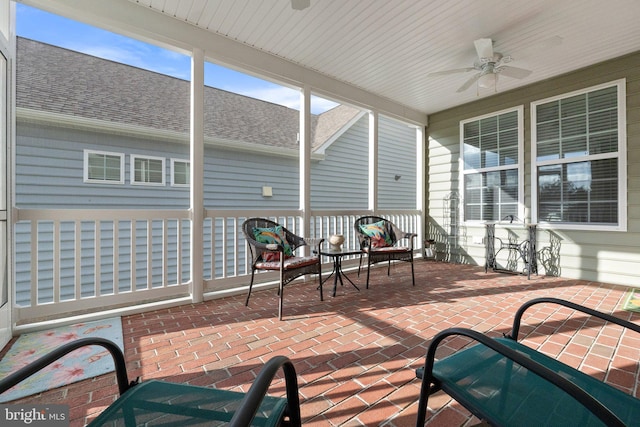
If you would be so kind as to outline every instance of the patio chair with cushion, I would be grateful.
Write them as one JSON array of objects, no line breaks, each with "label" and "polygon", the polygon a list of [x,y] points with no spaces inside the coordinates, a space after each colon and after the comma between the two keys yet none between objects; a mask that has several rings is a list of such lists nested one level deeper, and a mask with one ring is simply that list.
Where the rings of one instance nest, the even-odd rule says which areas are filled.
[{"label": "patio chair with cushion", "polygon": [[[360,248],[362,251],[358,273],[359,275],[362,264],[363,255],[367,254],[367,274],[366,287],[368,290],[371,265],[380,262],[388,262],[388,267],[387,274],[390,275],[391,261],[405,261],[411,263],[412,284],[415,286],[415,280],[413,260],[414,244],[414,240],[417,236],[416,234],[403,231],[390,221],[384,218],[376,216],[365,216],[357,219],[354,224],[355,231],[359,241]],[[402,239],[406,239],[408,246],[402,246],[398,244]]]},{"label": "patio chair with cushion", "polygon": [[[297,377],[292,362],[284,356],[275,356],[267,361],[246,393],[156,380],[129,382],[124,356],[118,345],[106,339],[97,337],[90,337],[72,341],[61,346],[24,367],[0,380],[0,394],[33,375],[62,357],[82,347],[96,345],[104,347],[111,355],[114,362],[120,397],[103,411],[98,417],[88,424],[89,427],[106,426],[120,426],[219,425],[243,427],[256,425],[263,426],[301,426]],[[286,387],[285,398],[267,395],[270,384],[282,368]]]},{"label": "patio chair with cushion", "polygon": [[[250,251],[251,267],[251,280],[245,305],[248,306],[256,271],[279,271],[279,283],[278,292],[279,298],[278,317],[282,321],[283,305],[283,294],[284,286],[296,278],[310,274],[318,274],[319,282],[321,278],[321,271],[320,246],[324,239],[306,239],[295,234],[276,222],[263,218],[248,218],[243,224],[242,228]],[[313,246],[313,256],[295,256],[295,250],[306,245]],[[323,300],[322,286],[320,284],[320,300]]]}]

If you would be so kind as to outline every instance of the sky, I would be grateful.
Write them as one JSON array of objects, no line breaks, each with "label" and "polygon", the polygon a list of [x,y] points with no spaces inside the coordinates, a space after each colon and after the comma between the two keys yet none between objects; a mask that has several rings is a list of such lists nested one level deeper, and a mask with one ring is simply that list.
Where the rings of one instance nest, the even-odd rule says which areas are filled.
[{"label": "sky", "polygon": [[[186,80],[190,80],[190,57],[188,56],[107,31],[21,4],[17,2],[16,15],[16,31],[18,36],[47,43],[83,53],[153,71]],[[299,110],[300,102],[299,91],[260,79],[220,66],[205,62],[205,85],[263,100]],[[311,103],[312,113],[318,114],[338,104],[314,96]]]}]

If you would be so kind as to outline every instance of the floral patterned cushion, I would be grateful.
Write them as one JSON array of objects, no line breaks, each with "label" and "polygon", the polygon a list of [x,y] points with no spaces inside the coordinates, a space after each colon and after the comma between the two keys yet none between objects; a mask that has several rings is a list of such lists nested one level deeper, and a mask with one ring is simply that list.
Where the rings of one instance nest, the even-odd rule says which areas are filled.
[{"label": "floral patterned cushion", "polygon": [[[371,248],[371,252],[399,253],[401,253],[409,251],[410,249],[409,247],[395,246],[387,246],[383,247],[375,247]],[[369,248],[363,248],[364,252],[370,252]]]},{"label": "floral patterned cushion", "polygon": [[385,221],[379,221],[374,223],[368,224],[362,224],[359,226],[362,233],[369,237],[371,241],[371,248],[379,248],[383,247],[392,246],[393,242],[389,234],[386,226]]},{"label": "floral patterned cushion", "polygon": [[[284,268],[285,270],[288,269],[301,267],[314,264],[318,262],[318,256],[310,256],[308,257],[291,257],[285,259]],[[256,268],[264,270],[280,270],[280,261],[264,261],[256,263]]]},{"label": "floral patterned cushion", "polygon": [[[276,245],[280,245],[284,247],[284,251],[285,257],[292,256],[292,250],[287,240],[282,226],[278,225],[277,226],[264,228],[256,227],[253,228],[253,233],[256,241],[267,244]],[[280,254],[275,252],[267,252],[262,255],[263,261],[268,262],[278,262]]]}]

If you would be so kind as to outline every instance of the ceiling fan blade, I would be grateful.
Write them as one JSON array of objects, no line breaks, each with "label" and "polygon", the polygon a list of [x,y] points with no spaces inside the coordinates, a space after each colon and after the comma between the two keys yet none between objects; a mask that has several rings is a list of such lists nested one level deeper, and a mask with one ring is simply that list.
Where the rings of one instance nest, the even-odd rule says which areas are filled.
[{"label": "ceiling fan blade", "polygon": [[503,66],[496,70],[496,71],[501,74],[505,76],[518,79],[522,79],[528,77],[533,71],[517,67],[507,66]]},{"label": "ceiling fan blade", "polygon": [[456,92],[459,93],[463,92],[473,85],[480,77],[482,73],[477,73],[477,74],[473,76],[464,83]]},{"label": "ceiling fan blade", "polygon": [[487,38],[481,38],[483,39],[478,39],[473,42],[475,46],[477,54],[480,59],[484,58],[488,58],[492,59],[494,55],[493,48],[493,43],[491,39]]},{"label": "ceiling fan blade", "polygon": [[428,77],[440,76],[471,71],[475,69],[472,67],[467,67],[465,68],[453,69],[435,72],[427,74]]}]

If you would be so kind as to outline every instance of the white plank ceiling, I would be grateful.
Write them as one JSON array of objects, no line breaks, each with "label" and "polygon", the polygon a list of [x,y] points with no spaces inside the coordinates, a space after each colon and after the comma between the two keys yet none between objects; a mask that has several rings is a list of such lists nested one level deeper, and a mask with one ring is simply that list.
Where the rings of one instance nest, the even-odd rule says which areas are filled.
[{"label": "white plank ceiling", "polygon": [[479,90],[475,84],[461,94],[455,91],[476,72],[466,72],[440,76],[427,76],[432,72],[473,66],[476,55],[474,39],[492,38],[495,51],[514,57],[511,65],[533,71],[527,78],[519,79],[500,76],[496,90],[504,91],[545,79],[609,59],[640,50],[640,0],[310,0],[310,6],[302,10],[294,10],[289,0],[131,0],[132,2],[301,66],[427,114],[465,103],[495,93],[490,89]]}]

